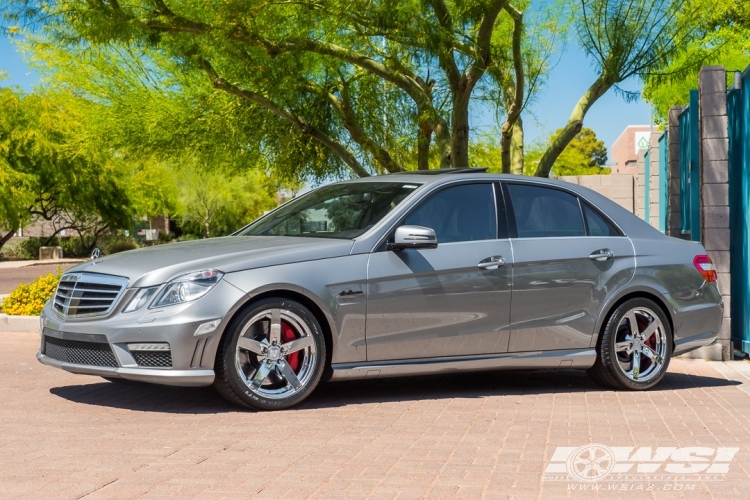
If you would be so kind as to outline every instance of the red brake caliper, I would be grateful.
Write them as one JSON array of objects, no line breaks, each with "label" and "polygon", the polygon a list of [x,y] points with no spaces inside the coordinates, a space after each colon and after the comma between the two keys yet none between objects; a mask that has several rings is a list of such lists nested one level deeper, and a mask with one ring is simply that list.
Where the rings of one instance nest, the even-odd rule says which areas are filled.
[{"label": "red brake caliper", "polygon": [[[653,334],[650,338],[646,340],[645,344],[653,350],[656,351],[656,334]],[[643,321],[643,325],[640,324],[641,322],[639,317],[639,328],[640,330],[644,330],[648,325],[645,321],[644,319]],[[650,358],[645,358],[646,361],[648,361],[648,365],[652,364]]]},{"label": "red brake caliper", "polygon": [[[285,357],[286,361],[292,370],[297,373],[300,367],[302,358],[302,351],[297,351]],[[286,322],[282,322],[281,329],[281,337],[282,343],[286,343],[296,339],[298,337],[295,332]]]}]

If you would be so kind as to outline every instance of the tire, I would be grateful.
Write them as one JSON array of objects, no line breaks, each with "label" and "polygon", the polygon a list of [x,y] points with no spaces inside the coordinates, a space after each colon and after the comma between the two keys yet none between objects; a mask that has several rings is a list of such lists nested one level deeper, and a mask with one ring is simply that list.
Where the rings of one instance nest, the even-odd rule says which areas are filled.
[{"label": "tire", "polygon": [[216,378],[214,384],[219,393],[231,402],[242,407],[261,410],[278,410],[294,406],[307,398],[317,385],[324,370],[326,358],[326,347],[322,328],[313,314],[303,305],[293,300],[282,298],[266,298],[254,304],[237,318],[225,333],[218,348],[215,366]]},{"label": "tire", "polygon": [[[652,300],[644,298],[634,298],[624,302],[613,311],[603,328],[598,343],[596,364],[587,372],[597,383],[607,388],[622,390],[647,390],[659,383],[666,373],[672,355],[673,335],[669,322],[662,308]],[[636,324],[637,332],[630,326]]]}]

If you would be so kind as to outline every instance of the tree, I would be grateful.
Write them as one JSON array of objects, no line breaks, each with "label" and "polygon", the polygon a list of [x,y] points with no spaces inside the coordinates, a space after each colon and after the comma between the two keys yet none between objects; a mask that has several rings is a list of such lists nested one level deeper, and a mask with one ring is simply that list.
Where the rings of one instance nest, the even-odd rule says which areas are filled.
[{"label": "tree", "polygon": [[[0,239],[0,248],[23,223],[33,218],[44,219],[52,224],[54,232],[49,239],[64,230],[71,230],[81,238],[83,248],[92,248],[98,237],[109,231],[129,227],[132,216],[147,214],[148,207],[139,205],[131,196],[144,190],[144,180],[152,177],[141,173],[145,166],[127,162],[109,150],[90,147],[85,140],[87,133],[85,127],[86,117],[97,116],[91,102],[76,100],[68,94],[26,95],[15,89],[0,88],[0,103],[4,112],[0,117],[0,221],[8,230]],[[165,205],[159,205],[160,197],[150,193],[149,206],[161,212]]]},{"label": "tree", "polygon": [[276,205],[274,197],[276,189],[262,174],[254,170],[238,175],[231,175],[218,171],[206,171],[199,168],[184,168],[175,172],[175,182],[179,191],[179,203],[176,215],[180,221],[183,231],[204,237],[221,236],[230,234],[261,215]]},{"label": "tree", "polygon": [[[469,166],[469,108],[473,98],[503,93],[514,96],[499,106],[509,106],[504,125],[509,134],[527,100],[528,80],[539,82],[535,75],[525,78],[523,56],[523,11],[506,0],[445,1],[349,0],[274,2],[263,0],[222,3],[152,0],[103,2],[44,0],[40,2],[25,1],[4,3],[6,21],[25,24],[38,43],[68,52],[68,60],[110,62],[109,70],[94,73],[84,91],[91,99],[102,99],[115,108],[129,105],[143,120],[156,116],[130,97],[128,84],[135,82],[137,91],[148,89],[152,102],[163,96],[177,117],[193,116],[170,127],[158,124],[159,134],[171,144],[179,141],[178,133],[207,129],[207,138],[216,132],[209,124],[220,122],[226,126],[221,133],[246,151],[262,151],[267,156],[285,159],[286,176],[311,175],[318,178],[345,174],[345,169],[358,176],[438,165],[462,167]],[[129,74],[121,82],[111,77],[118,71]],[[206,139],[198,148],[213,149]],[[489,70],[496,76],[484,79]],[[163,114],[167,122],[178,121]],[[497,33],[514,33],[510,38]]]},{"label": "tree", "polygon": [[[700,36],[696,36],[691,42],[687,44],[683,53],[667,66],[666,73],[671,73],[685,65],[685,61],[702,61],[703,64],[722,65],[727,69],[728,87],[733,84],[735,70],[744,70],[750,62],[750,2],[709,2],[705,0],[697,0],[702,8],[703,15],[698,19]],[[661,75],[655,75],[647,78],[644,85],[644,98],[654,106],[657,123],[665,124],[670,106],[683,105],[689,103],[689,92],[698,86],[698,67],[678,78],[666,78]]]},{"label": "tree", "polygon": [[699,12],[693,1],[673,0],[580,0],[580,6],[575,13],[579,40],[584,50],[593,60],[598,76],[577,103],[572,112],[565,127],[557,133],[540,160],[535,175],[547,177],[559,156],[582,128],[585,115],[593,104],[612,87],[618,90],[627,98],[636,97],[619,89],[616,85],[634,76],[645,78],[657,75],[664,76],[667,70],[674,75],[682,74],[697,63],[698,59],[686,58],[678,66],[667,69],[669,63],[673,62],[698,31],[693,19]]},{"label": "tree", "polygon": [[0,233],[0,248],[7,243],[29,218],[28,206],[32,201],[31,177],[12,168],[9,162],[11,154],[15,153],[15,141],[11,138],[17,132],[17,128],[23,121],[23,115],[20,109],[20,99],[17,93],[7,88],[0,88],[0,107],[3,111],[0,115],[0,229],[4,229],[6,233]]},{"label": "tree", "polygon": [[[595,132],[589,128],[583,127],[579,133],[573,138],[566,149],[559,156],[551,172],[556,176],[579,175],[591,175],[610,174],[610,168],[603,168],[607,161],[607,150],[603,141],[597,139]],[[560,134],[562,130],[557,130],[551,139]]]}]

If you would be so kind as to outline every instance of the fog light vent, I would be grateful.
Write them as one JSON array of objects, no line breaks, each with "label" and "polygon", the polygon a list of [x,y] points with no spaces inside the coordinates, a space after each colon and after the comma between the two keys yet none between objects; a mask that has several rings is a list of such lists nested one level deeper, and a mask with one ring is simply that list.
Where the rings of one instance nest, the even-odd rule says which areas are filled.
[{"label": "fog light vent", "polygon": [[133,343],[131,344],[127,344],[128,349],[131,351],[170,351],[170,347],[168,343]]},{"label": "fog light vent", "polygon": [[131,344],[127,344],[128,349],[130,350],[137,364],[144,367],[164,368],[168,368],[172,367],[172,361],[170,347],[168,343],[135,343]]},{"label": "fog light vent", "polygon": [[172,366],[171,352],[167,351],[136,351],[132,354],[138,366],[157,368],[171,368]]}]

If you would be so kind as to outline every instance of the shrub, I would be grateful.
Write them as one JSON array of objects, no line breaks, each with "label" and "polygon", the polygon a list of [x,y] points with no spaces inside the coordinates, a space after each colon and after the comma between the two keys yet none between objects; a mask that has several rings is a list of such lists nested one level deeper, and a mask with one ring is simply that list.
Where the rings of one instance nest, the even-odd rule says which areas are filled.
[{"label": "shrub", "polygon": [[24,252],[21,247],[20,241],[11,241],[5,244],[0,251],[0,259],[9,259],[13,260],[22,259],[19,255],[20,252]]},{"label": "shrub", "polygon": [[53,295],[62,274],[62,269],[58,266],[56,274],[49,273],[45,276],[40,277],[28,284],[22,283],[5,298],[2,305],[3,313],[10,315],[19,315],[34,316],[40,314],[45,304]]},{"label": "shrub", "polygon": [[138,247],[137,243],[131,239],[120,239],[103,248],[104,253],[108,255],[131,250],[137,249]]}]

